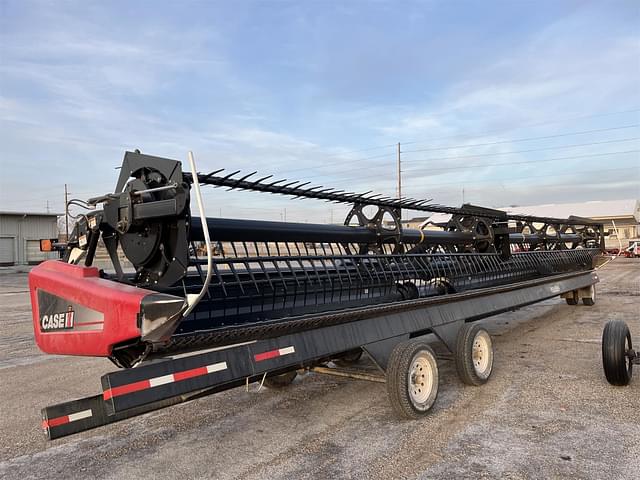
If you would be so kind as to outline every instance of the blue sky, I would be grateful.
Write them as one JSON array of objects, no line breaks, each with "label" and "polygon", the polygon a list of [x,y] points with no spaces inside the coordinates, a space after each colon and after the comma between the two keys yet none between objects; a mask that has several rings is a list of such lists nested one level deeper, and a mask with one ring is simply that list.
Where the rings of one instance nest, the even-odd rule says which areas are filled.
[{"label": "blue sky", "polygon": [[[192,149],[202,171],[225,167],[312,181],[345,189],[395,193],[395,144],[401,141],[404,161],[403,194],[453,205],[465,201],[493,206],[639,197],[640,191],[640,2],[503,1],[488,2],[282,1],[192,2],[182,1],[38,2],[0,0],[0,210],[44,210],[48,199],[51,210],[62,211],[63,183],[69,183],[71,192],[82,198],[112,190],[124,150],[131,149],[184,160]],[[326,221],[344,216],[344,208],[254,194],[227,193],[211,189],[205,194],[210,215],[280,219],[286,210],[288,220]]]}]

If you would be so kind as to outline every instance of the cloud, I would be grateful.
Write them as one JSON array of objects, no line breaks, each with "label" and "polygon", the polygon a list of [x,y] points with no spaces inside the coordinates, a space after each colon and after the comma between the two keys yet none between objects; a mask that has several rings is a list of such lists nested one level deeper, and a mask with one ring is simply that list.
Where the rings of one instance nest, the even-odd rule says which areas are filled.
[{"label": "cloud", "polygon": [[[125,149],[139,148],[148,153],[181,159],[193,149],[202,170],[224,167],[310,180],[348,190],[373,190],[392,195],[395,190],[395,142],[402,141],[406,191],[415,196],[435,196],[442,202],[458,199],[461,184],[485,203],[500,204],[508,195],[514,203],[535,197],[535,184],[546,180],[517,183],[509,178],[533,176],[543,171],[563,173],[598,168],[602,159],[445,171],[438,167],[552,158],[556,151],[501,155],[524,149],[522,143],[476,146],[483,142],[639,122],[636,114],[566,121],[592,113],[629,110],[640,105],[640,45],[633,15],[626,18],[610,9],[578,8],[551,21],[518,20],[489,8],[484,18],[460,18],[459,6],[444,14],[437,6],[408,6],[406,15],[383,3],[367,9],[344,7],[339,12],[315,6],[286,5],[227,8],[218,4],[190,9],[122,3],[112,4],[53,5],[47,2],[21,9],[13,3],[0,29],[0,133],[2,171],[0,200],[5,208],[58,200],[62,184],[70,182],[76,191],[100,193],[113,187],[114,171]],[[589,178],[577,175],[585,188],[545,188],[544,195],[555,199],[634,194],[628,183],[593,187]],[[294,202],[289,217],[304,219],[311,213],[326,217],[326,208],[311,206],[311,202]],[[277,217],[281,208],[276,197],[252,198],[247,204],[268,209]],[[526,146],[556,146],[588,140],[580,137],[531,143]],[[590,135],[592,139],[640,136],[637,129],[619,134]],[[218,190],[207,193],[212,205],[229,203]],[[510,19],[499,32],[491,30],[494,15]],[[616,156],[605,163],[631,164],[636,156]],[[595,146],[571,151],[575,154],[616,150]],[[409,152],[420,148],[457,146],[443,151]],[[463,158],[475,154],[496,154],[495,158]],[[43,178],[27,174],[48,168]],[[602,174],[602,181],[615,182],[616,177]]]}]

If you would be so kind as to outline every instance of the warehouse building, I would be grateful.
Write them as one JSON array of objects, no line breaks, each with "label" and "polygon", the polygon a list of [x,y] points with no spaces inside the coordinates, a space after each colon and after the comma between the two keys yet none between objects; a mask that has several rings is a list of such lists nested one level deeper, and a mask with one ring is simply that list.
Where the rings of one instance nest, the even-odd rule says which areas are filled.
[{"label": "warehouse building", "polygon": [[424,216],[426,217],[414,217],[410,219],[405,219],[401,220],[402,228],[409,229],[416,229],[421,228],[421,226],[429,217]]},{"label": "warehouse building", "polygon": [[57,219],[60,214],[50,213],[10,212],[0,211],[0,266],[6,266],[26,264],[37,264],[48,258],[56,258],[58,254],[41,252],[39,239],[52,239],[58,237]]}]

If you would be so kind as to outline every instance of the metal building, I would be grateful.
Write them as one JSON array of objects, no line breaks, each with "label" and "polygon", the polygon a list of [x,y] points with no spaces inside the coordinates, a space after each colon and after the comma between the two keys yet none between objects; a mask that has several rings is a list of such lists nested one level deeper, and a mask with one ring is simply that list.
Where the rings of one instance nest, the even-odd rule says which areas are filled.
[{"label": "metal building", "polygon": [[23,264],[36,264],[48,258],[56,258],[56,253],[40,252],[39,239],[52,239],[58,237],[57,217],[61,214],[51,213],[12,212],[0,211],[0,266],[7,266]]}]

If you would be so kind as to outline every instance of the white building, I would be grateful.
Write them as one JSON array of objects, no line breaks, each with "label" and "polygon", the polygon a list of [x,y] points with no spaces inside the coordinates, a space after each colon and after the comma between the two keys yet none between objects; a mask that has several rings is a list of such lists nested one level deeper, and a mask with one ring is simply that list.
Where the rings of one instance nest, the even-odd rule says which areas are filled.
[{"label": "white building", "polygon": [[53,239],[58,237],[57,218],[60,214],[49,213],[11,212],[0,211],[0,266],[7,266],[19,264],[36,264],[48,258],[58,258],[56,253],[40,252],[40,239]]}]

